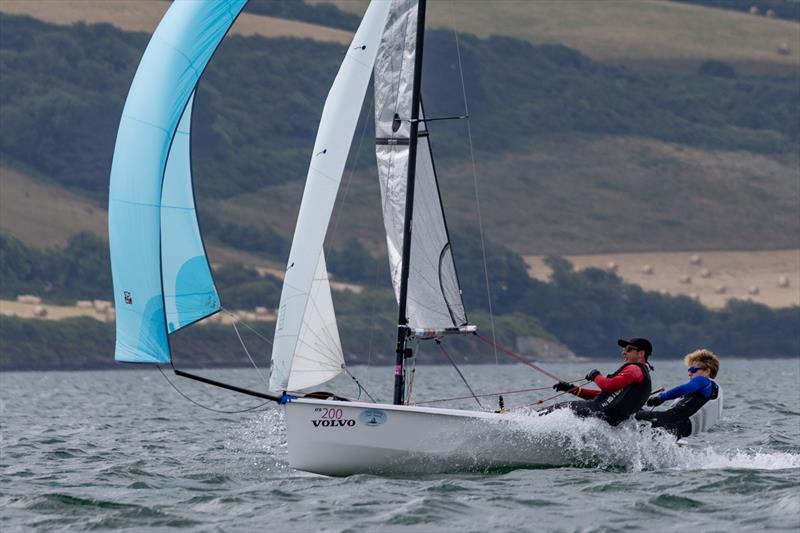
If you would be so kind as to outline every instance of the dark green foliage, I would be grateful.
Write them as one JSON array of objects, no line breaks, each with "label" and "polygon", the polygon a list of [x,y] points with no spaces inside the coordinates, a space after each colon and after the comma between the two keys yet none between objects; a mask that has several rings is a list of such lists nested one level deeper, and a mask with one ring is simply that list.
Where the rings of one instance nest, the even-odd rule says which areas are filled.
[{"label": "dark green foliage", "polygon": [[107,178],[113,152],[115,134],[124,99],[147,39],[144,34],[125,34],[108,24],[90,25],[78,24],[68,29],[49,25],[27,17],[10,17],[0,14],[0,114],[3,126],[0,130],[0,154],[20,161],[68,185],[95,193],[107,190]]},{"label": "dark green foliage", "polygon": [[[794,119],[800,101],[794,76],[735,78],[701,75],[638,73],[622,67],[598,64],[576,51],[560,45],[536,46],[513,38],[495,37],[483,40],[467,35],[461,37],[461,49],[475,145],[485,158],[527,144],[532,137],[583,133],[644,136],[687,145],[766,152],[786,152],[800,137],[800,123]],[[67,185],[102,197],[107,187],[114,140],[125,97],[148,38],[143,34],[123,32],[109,25],[53,26],[24,17],[0,16],[0,154],[9,161],[22,163]],[[227,196],[260,189],[265,186],[303,179],[324,100],[345,51],[342,45],[305,40],[230,36],[224,40],[198,86],[193,122],[193,165],[198,195]],[[424,96],[429,117],[463,114],[464,107],[453,37],[449,32],[431,31],[426,36]],[[431,123],[436,153],[445,157],[465,157],[465,121]]]},{"label": "dark green foliage", "polygon": [[795,0],[675,0],[675,1],[684,3],[743,12],[749,12],[752,7],[756,7],[763,16],[768,10],[772,10],[779,19],[800,20],[800,3]]},{"label": "dark green foliage", "polygon": [[276,309],[279,303],[282,280],[270,275],[261,275],[254,269],[238,265],[228,264],[214,270],[213,275],[223,305],[230,309],[251,309],[262,306],[271,309]]},{"label": "dark green foliage", "polygon": [[64,369],[79,368],[111,368],[113,364],[114,342],[114,325],[105,323],[89,318],[71,318],[57,322],[51,321],[24,319],[0,315],[0,370]]},{"label": "dark green foliage", "polygon": [[255,14],[302,21],[355,32],[360,22],[360,17],[353,14],[342,11],[332,4],[318,4],[310,5],[300,0],[249,0],[244,9],[245,11]]},{"label": "dark green foliage", "polygon": [[71,303],[78,299],[111,299],[112,288],[108,243],[90,233],[85,232],[74,235],[69,241],[66,247],[44,250],[29,248],[16,239],[0,232],[0,296],[7,298],[15,298],[18,294],[30,293],[58,303]]},{"label": "dark green foliage", "polygon": [[214,269],[213,273],[216,284],[222,286],[235,286],[241,284],[255,282],[261,279],[260,275],[255,269],[236,264],[226,264]]},{"label": "dark green foliage", "polygon": [[702,75],[713,76],[723,78],[735,78],[736,74],[735,69],[724,62],[713,60],[703,62],[698,69],[698,73]]},{"label": "dark green foliage", "polygon": [[222,243],[231,247],[250,252],[259,255],[284,260],[289,252],[289,241],[270,226],[256,226],[225,221],[210,212],[204,212],[199,215],[203,237],[209,241]]},{"label": "dark green foliage", "polygon": [[279,303],[282,284],[281,280],[272,276],[268,276],[257,281],[243,283],[232,286],[226,286],[218,284],[219,290],[223,304],[227,307],[233,309],[253,309],[256,307],[263,306],[272,309],[276,309]]},{"label": "dark green foliage", "polygon": [[[204,325],[182,329],[170,336],[170,342],[174,365],[179,368],[204,367],[248,367],[252,365],[239,340],[235,330],[231,326],[215,325]],[[271,350],[270,344],[261,338],[272,339],[274,332],[274,323],[261,321],[249,324],[253,329],[239,325],[238,331],[248,351],[260,368],[267,369]]]},{"label": "dark green foliage", "polygon": [[[800,137],[800,122],[790,119],[800,103],[795,77],[728,78],[717,76],[634,72],[624,67],[596,63],[576,51],[560,45],[536,45],[506,37],[492,37],[484,41],[468,35],[462,37],[461,51],[476,148],[489,154],[524,146],[531,137],[583,133],[643,136],[686,145],[766,152],[786,152]],[[426,37],[425,79],[424,92],[428,116],[444,116],[463,113],[463,103],[456,97],[461,91],[452,36],[431,31]],[[449,155],[459,143],[463,144],[463,125],[434,123],[431,127],[438,152]]]},{"label": "dark green foliage", "polygon": [[387,276],[388,268],[388,261],[385,257],[377,258],[372,257],[365,246],[359,240],[351,239],[341,248],[332,249],[326,253],[326,259],[328,270],[340,281],[347,281],[370,285],[383,284]]}]

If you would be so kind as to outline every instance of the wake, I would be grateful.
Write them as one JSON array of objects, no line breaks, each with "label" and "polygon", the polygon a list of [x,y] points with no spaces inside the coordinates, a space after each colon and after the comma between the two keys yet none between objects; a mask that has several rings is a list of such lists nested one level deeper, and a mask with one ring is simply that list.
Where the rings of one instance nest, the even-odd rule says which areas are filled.
[{"label": "wake", "polygon": [[660,429],[654,429],[644,422],[629,421],[613,428],[601,420],[576,417],[570,410],[564,409],[540,416],[533,411],[525,413],[516,413],[509,415],[524,433],[530,443],[551,450],[555,447],[561,447],[567,465],[574,466],[635,471],[672,469],[677,470],[724,470],[731,469],[754,470],[776,470],[800,468],[800,454],[754,449],[731,449],[719,451],[710,445],[696,444],[698,437],[690,437],[686,443],[677,443],[675,437]]}]

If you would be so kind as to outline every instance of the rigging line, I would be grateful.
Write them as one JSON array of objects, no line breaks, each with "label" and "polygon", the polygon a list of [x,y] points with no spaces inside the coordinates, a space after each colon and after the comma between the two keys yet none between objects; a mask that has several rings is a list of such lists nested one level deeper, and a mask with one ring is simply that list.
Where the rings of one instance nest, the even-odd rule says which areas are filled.
[{"label": "rigging line", "polygon": [[[506,395],[531,392],[546,390],[551,390],[552,386],[545,386],[547,387],[542,387],[523,389],[508,391],[503,391],[476,395],[478,398],[493,397],[501,395]],[[469,399],[474,396],[462,396],[460,397],[454,397],[430,400],[415,403],[414,405],[420,405],[450,401]],[[580,381],[579,379],[574,381]]]},{"label": "rigging line", "polygon": [[571,391],[565,391],[554,395],[547,398],[542,399],[532,403],[514,407],[508,409],[518,409],[535,406],[554,399],[564,395]]},{"label": "rigging line", "polygon": [[225,313],[232,317],[234,320],[238,321],[262,340],[266,342],[271,345],[273,344],[273,341],[267,338],[255,329],[247,324],[246,322],[240,321],[236,315],[225,308],[221,307],[220,309]]},{"label": "rigging line", "polygon": [[340,366],[348,376],[355,382],[358,387],[359,391],[359,399],[362,391],[363,391],[370,400],[374,403],[378,403],[373,397],[361,384],[354,374],[353,375],[345,365]]},{"label": "rigging line", "polygon": [[261,371],[255,362],[253,358],[249,352],[241,336],[236,324],[237,320],[233,320],[232,324],[241,345],[248,358],[252,364],[257,373],[261,378],[264,382],[267,391],[269,389],[269,385],[265,375]]},{"label": "rigging line", "polygon": [[[366,112],[363,122],[361,133],[349,174],[346,180],[345,189],[343,193],[342,198],[339,203],[341,207],[337,210],[333,223],[334,221],[330,234],[335,235],[348,194],[351,187],[357,164],[361,151],[366,132],[366,130],[371,114],[370,112]],[[374,90],[367,109],[368,111],[374,108]]]},{"label": "rigging line", "polygon": [[[474,152],[474,147],[471,129],[471,120],[467,118],[466,122],[468,135],[470,155],[477,214],[486,288],[491,330],[494,343],[495,364],[499,364],[496,342],[496,334],[491,291],[488,272],[488,267],[481,211]],[[451,1],[451,22],[456,43],[456,47],[460,78],[465,111],[464,116],[470,117],[469,109],[464,77],[462,60],[460,48],[460,42],[454,14],[454,6]]]},{"label": "rigging line", "polygon": [[450,362],[455,369],[474,399],[481,409],[484,408],[480,401],[469,384],[464,376],[448,352],[443,347],[441,342],[436,338],[436,343],[441,351],[446,357]]},{"label": "rigging line", "polygon": [[199,407],[212,412],[223,414],[237,414],[256,410],[270,403],[272,401],[267,401],[252,407],[244,409],[231,411],[215,409],[199,403],[191,398],[180,390],[166,375],[160,365],[157,365],[158,370],[164,378],[178,394],[193,404]]},{"label": "rigging line", "polygon": [[519,355],[491,340],[481,335],[475,331],[474,335],[483,342],[487,344],[492,345],[497,349],[528,366],[557,381],[562,381],[560,378]]}]

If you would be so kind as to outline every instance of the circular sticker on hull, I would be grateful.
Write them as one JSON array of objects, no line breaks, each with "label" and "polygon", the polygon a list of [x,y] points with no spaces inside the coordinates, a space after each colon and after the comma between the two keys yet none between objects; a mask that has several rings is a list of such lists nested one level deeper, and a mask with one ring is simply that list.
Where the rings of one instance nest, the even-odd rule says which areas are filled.
[{"label": "circular sticker on hull", "polygon": [[364,425],[372,427],[381,425],[385,423],[387,419],[387,415],[383,410],[375,409],[368,409],[360,413],[359,419]]}]

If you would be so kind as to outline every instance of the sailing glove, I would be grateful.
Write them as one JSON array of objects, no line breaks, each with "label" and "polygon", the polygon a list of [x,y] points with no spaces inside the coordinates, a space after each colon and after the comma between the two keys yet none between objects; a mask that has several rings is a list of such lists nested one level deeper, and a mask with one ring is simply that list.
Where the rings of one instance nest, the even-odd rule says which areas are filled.
[{"label": "sailing glove", "polygon": [[591,382],[593,382],[595,378],[599,375],[601,375],[601,372],[596,369],[592,369],[585,377],[585,379]]},{"label": "sailing glove", "polygon": [[659,394],[648,399],[646,403],[647,406],[655,407],[661,405],[666,400],[661,399]]},{"label": "sailing glove", "polygon": [[575,388],[575,386],[570,383],[562,381],[560,381],[554,385],[553,389],[560,392],[567,392]]}]

